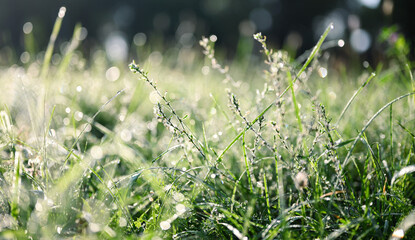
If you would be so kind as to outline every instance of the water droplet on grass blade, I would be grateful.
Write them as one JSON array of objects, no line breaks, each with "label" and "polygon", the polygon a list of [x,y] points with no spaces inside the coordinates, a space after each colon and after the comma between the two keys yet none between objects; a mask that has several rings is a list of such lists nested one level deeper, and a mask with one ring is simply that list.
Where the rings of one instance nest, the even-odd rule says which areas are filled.
[{"label": "water droplet on grass blade", "polygon": [[23,52],[20,56],[20,61],[25,64],[29,62],[30,60],[30,55],[29,53],[25,51],[26,52]]},{"label": "water droplet on grass blade", "polygon": [[91,232],[95,233],[100,231],[101,229],[100,225],[96,223],[90,223],[89,226],[89,230],[90,228]]},{"label": "water droplet on grass blade", "polygon": [[166,230],[170,229],[171,226],[169,221],[162,221],[160,224],[160,226],[162,230]]},{"label": "water droplet on grass blade", "polygon": [[185,198],[183,194],[178,192],[177,192],[173,194],[173,199],[178,202],[182,202]]},{"label": "water droplet on grass blade", "polygon": [[125,218],[121,217],[120,217],[119,221],[119,225],[120,227],[124,227],[127,226],[127,222]]},{"label": "water droplet on grass blade", "polygon": [[186,208],[183,204],[180,204],[176,205],[176,210],[179,215],[183,214],[186,210]]},{"label": "water droplet on grass blade", "polygon": [[328,72],[326,68],[322,67],[321,66],[318,70],[318,75],[319,73],[320,77],[325,78],[327,76]]},{"label": "water droplet on grass blade", "polygon": [[120,135],[121,139],[125,142],[127,142],[131,141],[132,137],[132,135],[131,131],[127,130],[129,129],[125,129],[121,131]]},{"label": "water droplet on grass blade", "polygon": [[217,40],[217,36],[215,35],[211,35],[209,38],[210,41],[212,42],[216,42]]},{"label": "water droplet on grass blade", "polygon": [[66,11],[66,7],[61,7],[59,10],[58,16],[59,18],[63,18],[65,15]]},{"label": "water droplet on grass blade", "polygon": [[23,26],[23,32],[26,34],[30,34],[32,32],[33,28],[33,24],[30,22],[26,22]]},{"label": "water droplet on grass blade", "polygon": [[83,117],[83,113],[78,111],[76,111],[74,117],[76,121],[81,121]]},{"label": "water droplet on grass blade", "polygon": [[99,159],[103,157],[103,152],[101,147],[97,146],[93,146],[90,151],[92,158],[97,159]]}]

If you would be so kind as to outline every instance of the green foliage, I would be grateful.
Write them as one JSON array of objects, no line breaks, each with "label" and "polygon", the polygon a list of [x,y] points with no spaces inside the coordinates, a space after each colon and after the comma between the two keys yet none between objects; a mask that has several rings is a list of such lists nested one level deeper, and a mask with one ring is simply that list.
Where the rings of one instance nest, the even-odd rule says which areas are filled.
[{"label": "green foliage", "polygon": [[[39,81],[40,63],[35,61],[25,68],[12,66],[1,72],[0,81],[6,90],[18,85],[17,91],[6,91],[0,100],[2,105],[0,128],[0,238],[27,238],[150,239],[158,238],[255,239],[387,239],[393,234],[410,234],[413,223],[415,147],[414,102],[406,100],[415,93],[404,84],[390,80],[400,73],[383,70],[376,74],[389,81],[380,81],[371,73],[362,73],[358,81],[341,82],[335,70],[329,68],[327,78],[320,77],[317,73],[321,68],[321,47],[332,26],[328,27],[301,67],[296,67],[286,52],[269,49],[264,36],[257,34],[253,37],[261,44],[267,69],[262,75],[256,66],[232,69],[221,65],[215,56],[214,43],[206,37],[200,43],[207,59],[193,62],[193,71],[185,71],[179,66],[171,67],[167,65],[151,68],[148,62],[129,64],[131,73],[121,69],[118,81],[108,81],[103,78],[111,65],[102,57],[85,69],[75,61],[77,26],[75,30],[72,46],[61,66],[48,66],[42,76],[55,81]],[[238,72],[252,72],[253,77],[240,79]],[[165,56],[164,61],[175,61],[179,56]]]}]

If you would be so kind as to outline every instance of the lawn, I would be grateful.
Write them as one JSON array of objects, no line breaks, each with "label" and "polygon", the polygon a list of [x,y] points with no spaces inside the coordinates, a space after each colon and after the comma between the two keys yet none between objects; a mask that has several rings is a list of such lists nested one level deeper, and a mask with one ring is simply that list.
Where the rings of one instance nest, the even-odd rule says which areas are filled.
[{"label": "lawn", "polygon": [[[78,52],[80,27],[76,27],[69,47],[59,60],[53,59],[54,44],[52,40],[41,58],[0,68],[1,97],[0,148],[0,239],[171,239],[366,239],[410,238],[414,235],[415,171],[415,82],[412,75],[414,65],[406,59],[405,42],[388,45],[388,58],[376,66],[359,67],[337,66],[330,60],[330,49],[342,47],[325,39],[332,29],[331,24],[301,62],[283,50],[273,50],[267,44],[265,36],[256,33],[253,37],[261,50],[260,60],[236,61],[227,63],[215,54],[215,37],[201,39],[199,48],[164,52],[155,59],[145,45],[136,51],[142,54],[136,62],[110,62],[102,51],[95,52],[90,59]],[[59,34],[59,18],[52,36]]]}]

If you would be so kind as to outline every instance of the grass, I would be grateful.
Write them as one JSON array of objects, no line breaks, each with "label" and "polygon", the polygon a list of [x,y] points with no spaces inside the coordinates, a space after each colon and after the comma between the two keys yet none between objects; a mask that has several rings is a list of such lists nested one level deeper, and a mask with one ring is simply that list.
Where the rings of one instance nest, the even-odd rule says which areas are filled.
[{"label": "grass", "polygon": [[[1,98],[0,238],[11,239],[30,238],[37,239],[74,238],[97,239],[161,239],[211,238],[228,239],[383,239],[415,235],[413,228],[415,150],[414,97],[411,62],[394,52],[388,67],[371,72],[366,70],[359,74],[343,74],[329,67],[327,77],[321,78],[317,72],[324,66],[322,55],[329,52],[323,45],[330,30],[329,26],[300,68],[286,52],[269,49],[265,37],[259,34],[254,36],[261,46],[266,64],[244,68],[235,63],[231,69],[222,65],[215,56],[214,42],[206,38],[201,41],[205,56],[192,52],[196,59],[191,66],[176,63],[178,56],[164,56],[162,66],[152,66],[151,60],[130,64],[130,73],[126,63],[110,63],[97,53],[89,66],[76,49],[80,26],[76,27],[71,47],[61,63],[49,65],[55,39],[60,30],[57,26],[42,65],[37,59],[24,67],[15,65],[0,69],[0,80],[4,94]],[[117,81],[106,81],[106,71],[114,66],[121,71]]]}]

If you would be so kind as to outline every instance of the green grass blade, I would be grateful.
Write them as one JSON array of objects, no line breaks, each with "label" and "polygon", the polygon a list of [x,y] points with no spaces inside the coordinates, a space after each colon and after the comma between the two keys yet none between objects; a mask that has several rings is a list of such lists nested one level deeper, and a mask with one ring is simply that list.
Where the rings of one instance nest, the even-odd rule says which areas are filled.
[{"label": "green grass blade", "polygon": [[66,12],[66,8],[62,6],[59,10],[58,16],[56,19],[48,45],[46,50],[42,67],[40,77],[43,79],[47,76],[51,59],[53,52],[54,46],[62,24],[62,22]]},{"label": "green grass blade", "polygon": [[[88,169],[97,177],[104,187],[115,201],[119,209],[120,209],[127,219],[131,219],[128,222],[132,230],[133,228],[134,230],[134,224],[131,223],[134,222],[132,217],[128,210],[129,209],[124,208],[124,203],[117,192],[117,194],[114,194],[110,188],[107,185],[100,175],[95,171],[91,168]],[[110,179],[112,182],[113,184],[114,182],[105,170],[106,169],[103,169],[105,173]],[[119,189],[117,188],[116,188],[117,190]]]},{"label": "green grass blade", "polygon": [[81,131],[78,136],[75,140],[71,147],[68,151],[68,155],[66,156],[65,161],[61,168],[61,172],[63,171],[63,167],[65,166],[71,155],[73,155],[73,150],[74,150],[76,145],[85,132],[88,126],[91,125],[99,113],[101,113],[105,107],[123,92],[124,92],[124,88],[123,90],[118,91],[115,95],[102,105],[99,109],[93,116],[89,121],[87,125],[86,123],[84,127]]},{"label": "green grass blade", "polygon": [[355,140],[353,143],[353,144],[348,152],[346,157],[343,163],[342,164],[342,169],[344,169],[346,165],[347,165],[349,161],[355,146],[360,139],[362,135],[373,121],[375,119],[380,115],[383,111],[394,103],[402,99],[410,96],[415,94],[415,92],[411,92],[396,98],[391,101],[385,105],[374,114],[369,120],[359,133],[355,139]]},{"label": "green grass blade", "polygon": [[[299,107],[296,98],[293,83],[290,71],[287,71],[287,77],[289,82],[289,86],[291,90],[293,105],[294,105],[295,113],[299,129],[301,135],[302,133],[303,135],[303,127],[301,119]],[[302,138],[303,146],[305,155],[308,156],[309,154],[307,146],[304,138]]]},{"label": "green grass blade", "polygon": [[14,166],[13,187],[13,195],[11,205],[11,215],[17,220],[18,220],[19,214],[19,207],[21,188],[21,180],[22,166],[20,152],[16,151],[14,153]]},{"label": "green grass blade", "polygon": [[246,170],[248,178],[249,188],[251,193],[253,193],[253,187],[251,177],[251,173],[249,165],[249,163],[246,152],[245,136],[245,132],[243,135],[242,142],[243,154],[245,162]]},{"label": "green grass blade", "polygon": [[299,129],[302,134],[303,128],[300,116],[299,109],[297,102],[293,85],[293,83],[290,71],[287,71],[287,77],[289,82],[289,86],[291,90],[292,96],[293,106],[294,104],[295,113]]},{"label": "green grass blade", "polygon": [[266,176],[266,174],[264,171],[263,176],[264,185],[265,195],[266,205],[267,207],[268,219],[271,223],[272,220],[271,209],[269,199],[268,188]]},{"label": "green grass blade", "polygon": [[[321,36],[319,40],[315,46],[304,64],[298,73],[293,81],[294,84],[311,62],[319,51],[323,43],[327,36],[334,27],[333,23],[330,23],[328,27],[327,27],[325,31]],[[283,97],[290,87],[289,86],[281,93],[282,94],[278,97],[281,98]]]},{"label": "green grass blade", "polygon": [[75,26],[72,38],[68,48],[67,49],[57,71],[57,76],[60,77],[66,70],[69,65],[72,58],[74,52],[78,47],[81,41],[80,38],[81,37],[82,25],[78,23]]},{"label": "green grass blade", "polygon": [[336,123],[336,125],[337,127],[340,121],[343,117],[345,113],[348,109],[356,97],[361,91],[376,75],[375,73],[372,73],[369,77],[359,88],[353,95],[348,102],[342,111]]},{"label": "green grass blade", "polygon": [[393,135],[393,105],[390,106],[389,119],[389,125],[390,141],[390,154],[392,165],[393,167],[394,163],[394,159],[395,159],[393,155],[394,148]]},{"label": "green grass blade", "polygon": [[[55,105],[52,110],[47,127],[45,129],[43,141],[43,161],[46,161],[47,159],[47,138],[48,132],[49,132],[53,117],[55,111],[56,105]],[[47,162],[43,163],[45,164],[42,164],[43,169],[41,169],[41,172],[45,178],[47,176],[46,172],[46,168],[45,167],[47,164]]]}]

